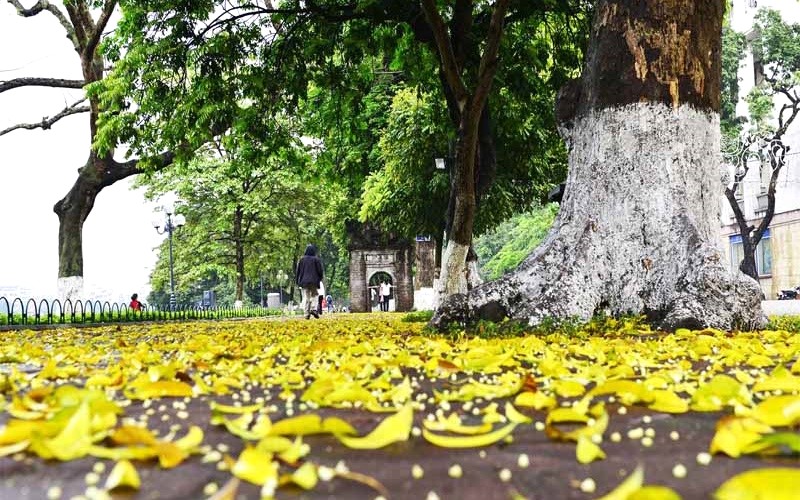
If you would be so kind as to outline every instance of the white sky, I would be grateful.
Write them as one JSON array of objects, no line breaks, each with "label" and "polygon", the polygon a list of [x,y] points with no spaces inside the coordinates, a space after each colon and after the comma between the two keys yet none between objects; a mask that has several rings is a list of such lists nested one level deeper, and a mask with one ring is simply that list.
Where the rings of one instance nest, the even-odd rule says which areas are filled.
[{"label": "white sky", "polygon": [[[9,287],[21,287],[41,298],[55,296],[58,266],[58,218],[52,210],[53,205],[67,193],[77,177],[77,169],[85,162],[89,146],[87,114],[79,114],[61,120],[49,130],[18,130],[0,137],[0,295]],[[150,222],[159,217],[153,214],[153,204],[146,203],[142,193],[131,191],[129,179],[102,190],[84,226],[83,236],[85,288],[88,295],[116,301],[127,300],[134,291],[144,297],[149,291],[149,274],[156,261],[155,248],[164,237],[157,234]],[[77,79],[81,78],[78,58],[55,17],[46,12],[30,18],[19,17],[8,2],[0,2],[0,81],[25,76],[42,76]],[[10,90],[0,94],[0,130],[21,122],[31,123],[53,115],[81,97],[81,91],[30,87]]]}]

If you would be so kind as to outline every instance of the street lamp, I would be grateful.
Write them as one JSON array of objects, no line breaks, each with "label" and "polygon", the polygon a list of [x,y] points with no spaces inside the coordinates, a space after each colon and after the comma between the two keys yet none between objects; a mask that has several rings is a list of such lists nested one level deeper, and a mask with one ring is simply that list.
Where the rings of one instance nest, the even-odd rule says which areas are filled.
[{"label": "street lamp", "polygon": [[166,220],[162,230],[160,222],[154,222],[153,225],[158,234],[163,234],[168,233],[169,245],[169,260],[170,282],[170,310],[176,310],[176,299],[174,281],[173,256],[173,232],[185,224],[185,217],[179,214],[174,214],[170,211],[166,211]]},{"label": "street lamp", "polygon": [[280,299],[281,307],[283,304],[283,298],[282,294],[283,290],[283,283],[289,278],[286,272],[282,270],[279,270],[276,275],[276,281],[278,282],[279,288]]}]

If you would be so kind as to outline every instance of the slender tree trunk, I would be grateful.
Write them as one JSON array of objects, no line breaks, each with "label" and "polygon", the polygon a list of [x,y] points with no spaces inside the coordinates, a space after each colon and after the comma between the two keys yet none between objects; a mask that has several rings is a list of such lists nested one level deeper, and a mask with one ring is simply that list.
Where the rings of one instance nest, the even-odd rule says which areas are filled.
[{"label": "slender tree trunk", "polygon": [[721,26],[725,0],[599,0],[597,4],[587,60],[582,77],[563,88],[556,109],[561,132],[568,146],[570,169],[559,215],[546,241],[527,258],[515,272],[465,293],[449,297],[434,316],[433,324],[440,327],[482,319],[498,320],[508,317],[536,324],[547,317],[587,319],[600,310],[614,314],[646,314],[656,325],[667,328],[712,326],[722,328],[762,326],[759,285],[747,276],[732,276],[723,264],[717,244],[720,183],[719,134]]},{"label": "slender tree trunk", "polygon": [[236,301],[243,301],[244,291],[244,280],[245,282],[244,268],[245,260],[243,234],[242,228],[243,212],[241,207],[236,207],[234,212],[233,237],[235,248],[236,289]]}]

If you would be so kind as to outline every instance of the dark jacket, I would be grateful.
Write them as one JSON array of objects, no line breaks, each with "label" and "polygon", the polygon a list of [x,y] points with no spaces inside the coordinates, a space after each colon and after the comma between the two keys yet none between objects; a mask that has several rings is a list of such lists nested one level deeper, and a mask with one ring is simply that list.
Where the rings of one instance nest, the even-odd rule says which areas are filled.
[{"label": "dark jacket", "polygon": [[305,254],[298,263],[296,273],[296,284],[302,287],[318,287],[323,278],[323,267],[321,259],[316,256],[316,247],[313,245],[308,245],[306,249]]}]

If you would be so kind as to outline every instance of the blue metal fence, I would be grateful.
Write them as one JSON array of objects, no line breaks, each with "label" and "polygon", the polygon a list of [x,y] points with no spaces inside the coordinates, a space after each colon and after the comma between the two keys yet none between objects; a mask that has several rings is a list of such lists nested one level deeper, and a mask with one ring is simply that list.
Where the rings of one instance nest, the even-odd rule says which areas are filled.
[{"label": "blue metal fence", "polygon": [[120,323],[138,321],[157,321],[261,317],[281,315],[282,311],[258,306],[232,307],[200,307],[196,305],[158,306],[149,305],[138,311],[132,309],[126,304],[95,300],[75,301],[54,299],[49,301],[45,299],[38,300],[31,298],[25,300],[0,296],[0,326],[111,323]]}]

